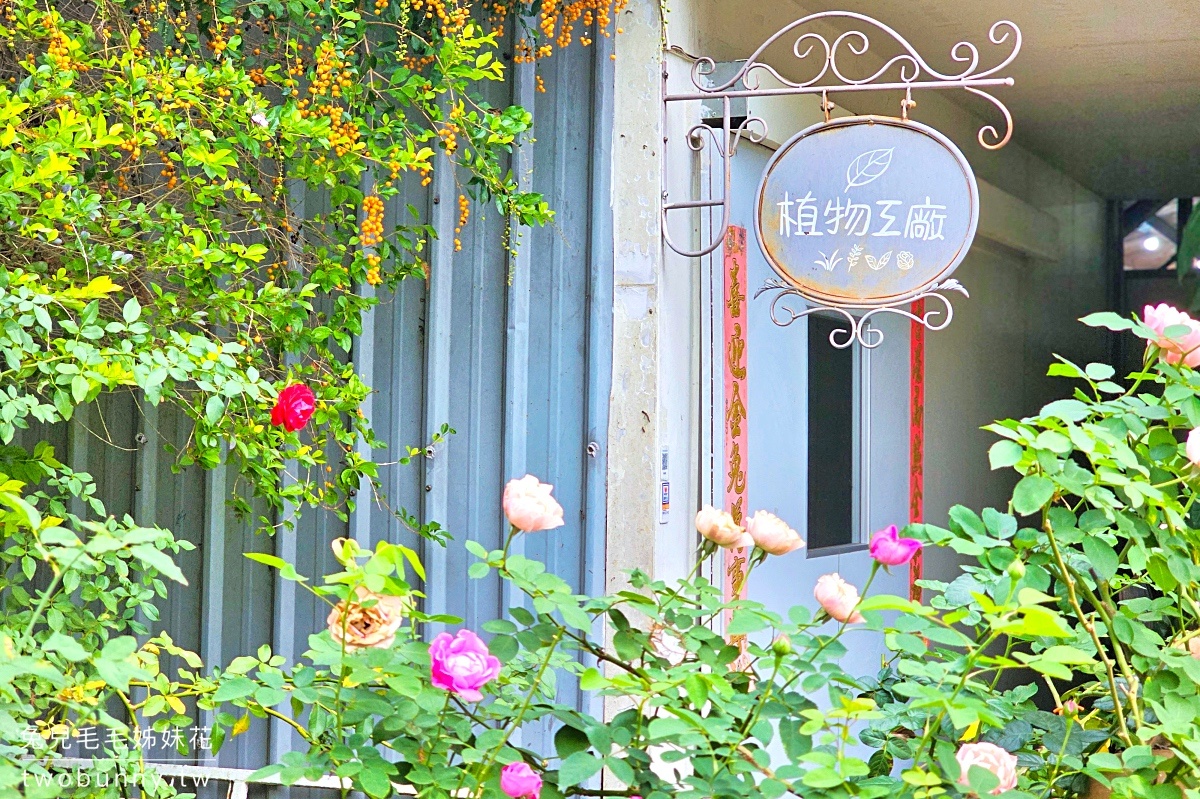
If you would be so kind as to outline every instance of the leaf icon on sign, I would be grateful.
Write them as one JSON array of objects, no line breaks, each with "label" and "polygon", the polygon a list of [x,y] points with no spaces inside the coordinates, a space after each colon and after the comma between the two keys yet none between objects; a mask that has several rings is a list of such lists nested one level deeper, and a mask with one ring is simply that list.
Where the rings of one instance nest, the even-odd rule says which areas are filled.
[{"label": "leaf icon on sign", "polygon": [[852,161],[847,170],[847,184],[846,191],[853,187],[863,186],[881,177],[891,164],[894,148],[871,150],[860,155]]}]

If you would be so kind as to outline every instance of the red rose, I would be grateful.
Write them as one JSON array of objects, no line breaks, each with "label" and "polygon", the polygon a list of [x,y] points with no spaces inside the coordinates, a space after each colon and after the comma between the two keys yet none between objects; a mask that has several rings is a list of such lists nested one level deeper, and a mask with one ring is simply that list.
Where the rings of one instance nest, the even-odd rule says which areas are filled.
[{"label": "red rose", "polygon": [[271,415],[271,423],[276,426],[281,426],[292,433],[304,427],[311,417],[315,409],[315,395],[305,384],[291,384],[283,389],[279,394]]}]

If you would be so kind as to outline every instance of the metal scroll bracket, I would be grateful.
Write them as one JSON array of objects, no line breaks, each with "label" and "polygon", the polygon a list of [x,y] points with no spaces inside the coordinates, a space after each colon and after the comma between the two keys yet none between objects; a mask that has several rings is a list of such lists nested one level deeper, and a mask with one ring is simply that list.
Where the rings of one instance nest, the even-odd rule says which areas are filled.
[{"label": "metal scroll bracket", "polygon": [[[901,115],[906,120],[914,104],[913,91],[960,88],[992,103],[1004,117],[1003,135],[993,124],[983,125],[977,136],[979,144],[990,151],[1002,148],[1013,136],[1013,117],[1005,105],[990,93],[993,88],[1013,85],[1013,78],[998,76],[1016,59],[1022,44],[1021,30],[1012,22],[1003,20],[990,26],[988,40],[994,46],[1010,45],[1011,49],[996,65],[983,69],[978,46],[963,40],[950,50],[950,59],[962,68],[945,72],[934,69],[905,38],[889,26],[869,16],[842,10],[810,14],[785,26],[761,44],[730,78],[720,81],[712,80],[717,64],[711,57],[699,58],[691,68],[690,80],[694,91],[668,94],[664,74],[664,114],[673,102],[718,101],[722,110],[720,125],[696,124],[685,137],[689,148],[698,153],[711,145],[722,163],[722,195],[721,199],[668,202],[664,194],[662,209],[663,240],[675,253],[690,258],[706,256],[722,245],[731,220],[732,159],[742,139],[760,143],[767,135],[767,123],[759,117],[734,118],[730,104],[736,99],[820,94],[826,116],[832,107],[828,96],[837,93],[884,91],[902,92]],[[722,219],[710,243],[695,251],[677,245],[669,233],[670,212],[720,207]],[[854,60],[867,54],[871,44],[870,35],[880,35],[899,47],[899,51],[864,78],[852,78]],[[792,41],[792,53],[799,67],[813,73],[806,80],[792,80],[784,77],[777,69],[761,60],[766,50],[781,41]],[[812,27],[821,22],[845,22],[848,29],[832,39]],[[779,85],[768,88],[761,87],[761,76],[767,75]]]},{"label": "metal scroll bracket", "polygon": [[[770,280],[754,294],[755,298],[767,292],[777,292],[770,305],[771,319],[777,326],[785,327],[800,319],[817,312],[838,314],[846,318],[849,328],[835,327],[829,336],[830,345],[838,349],[845,349],[856,343],[867,349],[873,349],[883,342],[884,335],[882,330],[869,324],[874,315],[887,313],[904,316],[934,332],[947,328],[953,318],[953,306],[944,292],[955,291],[969,298],[968,290],[956,279],[950,278],[927,288],[914,296],[909,296],[886,305],[864,306],[853,305],[839,306],[813,306],[794,288],[780,280]],[[802,306],[799,310],[793,308],[788,301],[798,298]],[[926,309],[924,301],[933,300],[939,304]],[[920,307],[919,314],[912,309]]]}]

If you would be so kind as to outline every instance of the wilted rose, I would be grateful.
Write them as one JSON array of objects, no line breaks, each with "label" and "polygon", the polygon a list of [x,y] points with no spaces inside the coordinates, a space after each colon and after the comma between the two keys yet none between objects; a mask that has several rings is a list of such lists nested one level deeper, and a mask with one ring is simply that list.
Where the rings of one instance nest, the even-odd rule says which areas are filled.
[{"label": "wilted rose", "polygon": [[505,765],[501,770],[500,781],[501,791],[514,799],[539,799],[542,786],[542,778],[527,764],[523,762],[516,762]]},{"label": "wilted rose", "polygon": [[746,529],[756,545],[768,553],[775,555],[784,555],[803,547],[804,543],[799,534],[778,517],[764,510],[759,510],[746,521]]},{"label": "wilted rose", "polygon": [[306,385],[297,383],[289,385],[280,391],[271,415],[271,423],[275,426],[281,426],[290,432],[298,431],[305,426],[313,414],[315,407],[315,395]]},{"label": "wilted rose", "polygon": [[504,512],[510,523],[520,531],[530,532],[552,529],[564,525],[563,508],[552,496],[553,485],[542,483],[531,474],[524,477],[511,480],[504,489],[502,503]]},{"label": "wilted rose", "polygon": [[897,526],[893,524],[873,535],[869,547],[869,551],[872,558],[884,566],[897,566],[907,564],[924,545],[917,539],[899,537]]},{"label": "wilted rose", "polygon": [[718,510],[711,506],[706,506],[695,516],[695,526],[697,530],[703,537],[719,546],[727,548],[738,548],[753,547],[754,541],[743,528],[736,524],[732,516],[723,510]]},{"label": "wilted rose", "polygon": [[861,600],[858,590],[852,585],[848,583],[836,573],[820,576],[814,589],[814,596],[820,605],[831,618],[844,623],[860,623],[865,621],[864,617],[855,609]]},{"label": "wilted rose", "polygon": [[404,598],[375,593],[360,585],[355,590],[357,601],[339,602],[330,613],[327,619],[328,628],[334,641],[342,645],[349,651],[367,648],[387,648],[394,642],[396,632],[401,625],[410,605]]},{"label": "wilted rose", "polygon": [[997,745],[985,741],[963,745],[955,755],[961,770],[961,775],[957,784],[969,787],[968,772],[973,765],[991,773],[999,779],[999,785],[990,792],[993,796],[1016,787],[1017,781],[1016,769],[1018,762],[1017,757]]},{"label": "wilted rose", "polygon": [[460,630],[453,638],[447,633],[440,633],[430,644],[429,653],[431,664],[431,681],[434,686],[454,693],[468,701],[479,702],[482,698],[479,688],[497,677],[502,667],[499,659],[491,655],[485,643],[471,630]]}]

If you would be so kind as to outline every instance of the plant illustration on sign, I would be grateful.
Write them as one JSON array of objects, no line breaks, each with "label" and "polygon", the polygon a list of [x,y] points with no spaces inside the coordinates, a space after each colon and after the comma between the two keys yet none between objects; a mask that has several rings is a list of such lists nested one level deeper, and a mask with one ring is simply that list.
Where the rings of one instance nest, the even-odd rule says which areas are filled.
[{"label": "plant illustration on sign", "polygon": [[850,188],[863,186],[877,179],[883,175],[891,164],[894,148],[881,148],[862,153],[851,162],[847,170],[847,186],[844,191],[848,192]]},{"label": "plant illustration on sign", "polygon": [[877,259],[873,256],[869,254],[865,255],[865,258],[869,267],[873,270],[877,271],[885,267],[890,261],[893,252],[890,250],[881,257]]},{"label": "plant illustration on sign", "polygon": [[897,257],[897,266],[901,271],[906,271],[912,268],[915,264],[915,259],[912,253],[905,251],[901,251]]},{"label": "plant illustration on sign", "polygon": [[813,262],[827,271],[832,271],[842,259],[838,254],[840,250],[834,250],[832,254],[828,256],[823,252],[820,252],[821,258]]},{"label": "plant illustration on sign", "polygon": [[848,264],[848,271],[853,269],[857,265],[859,260],[863,253],[864,249],[861,244],[855,244],[850,249],[847,260]]}]

